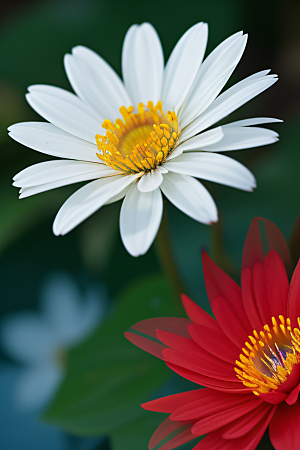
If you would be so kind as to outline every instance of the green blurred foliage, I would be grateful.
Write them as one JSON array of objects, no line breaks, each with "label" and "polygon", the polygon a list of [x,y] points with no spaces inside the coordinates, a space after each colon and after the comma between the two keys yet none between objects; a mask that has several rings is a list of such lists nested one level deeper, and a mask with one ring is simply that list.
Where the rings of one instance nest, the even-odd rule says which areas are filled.
[{"label": "green blurred foliage", "polygon": [[[272,146],[227,153],[242,162],[256,175],[258,188],[252,194],[205,182],[219,208],[220,222],[211,228],[195,222],[169,204],[164,207],[168,216],[173,258],[186,292],[206,310],[211,312],[205,291],[201,266],[201,250],[207,250],[219,264],[238,281],[243,242],[252,218],[258,214],[274,221],[282,230],[286,238],[290,238],[299,212],[299,173],[300,68],[297,64],[300,38],[298,23],[300,4],[291,0],[285,2],[266,0],[262,1],[214,0],[207,2],[196,0],[144,3],[134,0],[129,3],[116,0],[112,3],[98,0],[62,0],[57,1],[28,1],[7,3],[1,26],[0,140],[2,161],[0,182],[2,213],[0,219],[1,234],[2,314],[16,310],[36,307],[41,283],[50,271],[64,270],[74,274],[81,286],[94,281],[102,281],[107,285],[113,306],[111,317],[90,339],[70,352],[67,377],[44,418],[76,434],[109,434],[112,447],[118,450],[138,450],[146,448],[147,440],[162,419],[160,415],[140,410],[139,403],[149,399],[169,377],[163,363],[135,348],[123,338],[123,332],[137,321],[147,317],[181,314],[178,297],[171,292],[154,245],[145,256],[135,259],[128,255],[121,242],[118,229],[120,202],[105,207],[64,238],[52,236],[51,224],[60,206],[78,186],[69,186],[18,201],[16,188],[11,187],[12,176],[29,165],[51,159],[18,144],[7,137],[5,128],[15,122],[42,119],[25,103],[24,94],[30,84],[50,84],[71,90],[62,66],[63,55],[79,44],[88,46],[99,53],[120,73],[122,40],[130,25],[148,20],[157,28],[167,58],[175,43],[187,28],[201,20],[209,22],[209,51],[231,34],[241,29],[249,33],[249,42],[244,56],[232,78],[231,83],[260,70],[270,67],[280,75],[280,82],[232,115],[231,120],[259,116],[281,117],[286,122],[270,126],[280,133],[280,142]],[[259,448],[272,448],[267,436]],[[185,388],[176,381],[174,391]],[[132,286],[128,286],[132,280],[138,280]]]},{"label": "green blurred foliage", "polygon": [[113,437],[114,449],[122,449],[122,436],[135,428],[145,431],[134,436],[136,440],[146,446],[154,422],[159,423],[151,415],[143,413],[139,404],[149,398],[168,378],[169,372],[162,362],[143,352],[125,340],[123,334],[135,322],[150,317],[172,315],[177,316],[180,310],[179,303],[174,302],[172,289],[163,277],[158,275],[144,277],[132,283],[117,297],[115,310],[111,316],[87,341],[70,351],[67,356],[67,371],[65,379],[54,400],[44,415],[44,419],[62,427],[68,431],[85,435],[104,435],[109,434]]}]

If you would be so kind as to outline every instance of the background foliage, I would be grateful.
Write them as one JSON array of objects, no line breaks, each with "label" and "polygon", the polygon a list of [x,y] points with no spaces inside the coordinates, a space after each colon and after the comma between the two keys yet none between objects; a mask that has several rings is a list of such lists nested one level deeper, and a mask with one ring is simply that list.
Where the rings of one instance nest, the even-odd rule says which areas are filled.
[{"label": "background foliage", "polygon": [[[148,440],[162,416],[140,410],[139,404],[159,395],[166,395],[192,386],[169,372],[161,362],[135,348],[123,338],[123,332],[135,322],[147,317],[182,315],[178,294],[174,292],[154,245],[145,256],[134,259],[124,249],[119,236],[118,221],[120,203],[107,206],[65,237],[54,237],[50,226],[59,207],[74,190],[74,186],[68,186],[19,201],[16,188],[11,187],[11,176],[30,165],[50,158],[21,146],[7,137],[6,127],[16,122],[40,119],[27,104],[24,97],[27,87],[32,84],[49,84],[70,89],[62,64],[63,55],[80,43],[96,51],[120,73],[122,41],[129,25],[150,21],[157,28],[167,58],[174,45],[187,28],[200,20],[209,22],[208,52],[231,34],[242,29],[250,34],[247,49],[232,78],[231,84],[257,71],[269,68],[280,75],[279,83],[232,115],[232,120],[257,116],[270,116],[284,119],[284,124],[275,124],[273,128],[280,133],[280,142],[272,146],[235,152],[234,156],[245,164],[256,175],[258,187],[252,194],[206,182],[219,208],[220,222],[211,228],[193,221],[169,204],[165,205],[171,232],[171,251],[180,276],[184,291],[209,312],[209,307],[203,283],[200,255],[204,247],[218,264],[238,280],[243,242],[252,217],[261,215],[275,222],[282,230],[287,239],[291,238],[299,210],[300,199],[299,178],[300,61],[299,2],[292,0],[281,1],[261,0],[244,1],[228,0],[155,2],[87,0],[19,1],[7,2],[3,10],[1,39],[0,118],[1,171],[0,182],[2,200],[0,262],[2,293],[1,314],[36,308],[42,282],[50,272],[62,270],[74,275],[82,289],[96,281],[106,285],[111,303],[111,311],[104,326],[100,328],[87,340],[69,353],[66,379],[49,408],[43,415],[43,420],[57,425],[72,435],[100,435],[109,437],[97,444],[99,449],[145,450]],[[72,448],[80,448],[80,438],[69,437],[65,443]],[[267,435],[259,448],[272,448]],[[1,354],[2,362],[9,363],[7,355]]]}]

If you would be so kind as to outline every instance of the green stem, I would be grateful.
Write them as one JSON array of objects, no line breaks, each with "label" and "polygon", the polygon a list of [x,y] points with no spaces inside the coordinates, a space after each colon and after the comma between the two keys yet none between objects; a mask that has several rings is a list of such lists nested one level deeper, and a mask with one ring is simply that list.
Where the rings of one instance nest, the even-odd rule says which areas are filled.
[{"label": "green stem", "polygon": [[175,297],[180,305],[180,309],[183,309],[182,304],[180,300],[181,294],[185,292],[185,290],[176,266],[171,244],[169,224],[167,212],[167,204],[165,203],[164,207],[164,211],[161,224],[155,242],[157,255],[162,269],[166,277],[169,281],[173,289]]}]

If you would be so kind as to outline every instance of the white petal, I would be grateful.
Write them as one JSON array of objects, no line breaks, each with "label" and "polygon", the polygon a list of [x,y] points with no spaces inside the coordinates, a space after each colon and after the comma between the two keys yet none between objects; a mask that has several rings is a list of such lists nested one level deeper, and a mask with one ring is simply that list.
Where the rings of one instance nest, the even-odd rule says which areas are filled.
[{"label": "white petal", "polygon": [[96,143],[92,144],[76,137],[66,132],[52,124],[44,122],[25,122],[12,125],[8,128],[10,137],[22,144],[39,152],[58,157],[99,163],[99,159],[96,155],[97,149]]},{"label": "white petal", "polygon": [[[20,199],[24,198],[53,189],[83,181],[88,181],[93,179],[106,178],[116,175],[118,173],[113,169],[109,169],[99,170],[96,172],[92,171],[87,173],[75,175],[76,176],[64,177],[56,181],[51,182],[38,185],[28,186],[21,187],[19,194]],[[44,162],[40,164],[45,164]]]},{"label": "white petal", "polygon": [[154,170],[148,173],[147,173],[141,177],[138,183],[138,189],[142,192],[149,192],[159,187],[163,180],[163,176],[161,172],[158,170]]},{"label": "white petal", "polygon": [[122,190],[122,191],[110,198],[109,199],[109,200],[105,202],[105,206],[106,205],[116,202],[125,197],[125,196],[128,192],[129,191],[131,186],[129,185]]},{"label": "white petal", "polygon": [[209,146],[215,144],[220,141],[223,137],[224,135],[222,129],[222,127],[219,127],[202,133],[201,134],[189,139],[183,143],[179,145],[179,149],[180,147],[182,151],[190,151],[202,149],[207,146]]},{"label": "white petal", "polygon": [[76,285],[70,277],[63,275],[57,275],[50,278],[47,283],[43,286],[43,291],[42,300],[44,315],[51,328],[56,334],[58,347],[68,347],[74,344],[91,332],[97,323],[100,317],[100,301],[94,297],[90,297],[87,301],[83,302],[79,291]]},{"label": "white petal", "polygon": [[181,145],[178,145],[167,158],[167,161],[171,161],[170,160],[175,158],[183,153],[183,150]]},{"label": "white petal", "polygon": [[162,94],[162,99],[164,111],[170,110],[177,112],[184,101],[193,83],[203,59],[207,43],[208,27],[206,23],[198,23],[189,29],[180,39],[173,50],[170,56],[165,69]]},{"label": "white petal", "polygon": [[2,321],[1,341],[4,349],[12,356],[22,362],[29,363],[35,363],[49,360],[52,356],[55,343],[55,336],[51,329],[36,315],[32,313],[24,313],[22,314],[17,314],[7,318]]},{"label": "white petal", "polygon": [[63,378],[63,370],[57,365],[50,364],[46,365],[29,368],[23,371],[17,384],[15,393],[16,403],[22,410],[32,410],[41,408],[46,406],[46,405],[51,399]]},{"label": "white petal", "polygon": [[72,49],[72,55],[65,55],[64,62],[67,75],[74,90],[79,97],[94,108],[102,117],[109,119],[114,122],[119,115],[119,108],[123,105],[130,106],[130,100],[122,82],[116,73],[101,57],[91,50],[83,46],[78,46]]},{"label": "white petal", "polygon": [[269,123],[274,123],[283,122],[283,120],[274,118],[267,118],[261,117],[263,118],[253,118],[241,120],[233,122],[230,123],[223,126],[223,128],[226,127],[234,127],[238,126],[242,127],[247,126],[264,124]]},{"label": "white petal", "polygon": [[163,174],[168,173],[168,170],[162,166],[160,166],[156,169],[158,170]]},{"label": "white petal", "polygon": [[175,173],[169,172],[164,178],[161,188],[162,191],[169,200],[179,209],[189,216],[198,221],[204,223],[209,223],[216,222],[218,219],[217,209],[213,199],[209,193],[203,185],[192,177]]},{"label": "white petal", "polygon": [[210,152],[221,151],[225,151],[236,150],[267,145],[278,141],[278,133],[271,130],[257,127],[253,128],[243,127],[224,126],[222,128],[224,136],[218,143],[208,146],[202,147],[202,150],[206,150]]},{"label": "white petal", "polygon": [[198,152],[185,152],[173,161],[164,163],[167,169],[174,172],[193,176],[244,190],[251,191],[256,187],[255,179],[250,171],[244,166],[238,162],[226,156],[214,153]]},{"label": "white petal", "polygon": [[230,88],[213,101],[211,105],[205,110],[206,111],[184,129],[181,136],[182,139],[186,139],[193,136],[222,119],[241,106],[274,84],[277,80],[276,76],[272,75],[267,76],[259,74],[255,74],[241,81]]},{"label": "white petal", "polygon": [[[63,130],[73,135],[92,143],[95,143],[95,134],[105,134],[104,130],[101,126],[104,119],[96,115],[90,107],[75,95],[57,88],[46,86],[47,89],[38,89],[34,86],[29,88],[30,92],[26,94],[26,98],[31,107],[39,114],[47,120]],[[65,94],[57,96],[58,91],[60,95],[62,90]]]},{"label": "white petal", "polygon": [[136,179],[136,175],[131,175],[129,176],[117,176],[94,181],[86,185],[74,193],[61,207],[55,219],[53,226],[53,231],[55,235],[64,235],[70,231],[101,207],[110,199],[122,191]]},{"label": "white petal", "polygon": [[181,128],[186,126],[206,109],[217,96],[227,82],[242,56],[247,42],[247,35],[243,35],[241,32],[235,34],[224,41],[207,57],[201,66],[196,78],[193,86],[180,112],[179,119]]},{"label": "white petal", "polygon": [[66,160],[60,160],[56,161],[49,161],[36,164],[25,169],[15,175],[13,185],[19,187],[27,187],[50,183],[59,181],[63,184],[60,185],[71,184],[73,179],[78,179],[78,181],[82,181],[114,175],[118,175],[117,171],[103,164]]},{"label": "white petal", "polygon": [[158,36],[153,26],[148,23],[144,23],[140,26],[134,24],[128,31],[125,37],[122,54],[122,68],[124,84],[136,109],[139,102],[146,104],[150,99],[155,105],[160,98],[162,83],[164,62],[161,44]]},{"label": "white petal", "polygon": [[55,86],[47,85],[42,85],[36,84],[38,85],[32,85],[28,87],[29,93],[38,93],[47,94],[57,98],[65,101],[72,105],[81,109],[88,114],[97,119],[102,120],[102,116],[89,105],[87,103],[83,102],[75,95],[73,93],[61,88]]},{"label": "white petal", "polygon": [[121,237],[125,247],[132,256],[137,256],[145,254],[151,245],[157,233],[161,221],[163,206],[160,188],[150,192],[143,193],[139,191],[137,184],[134,184],[125,198],[121,207],[120,220],[120,227]]}]

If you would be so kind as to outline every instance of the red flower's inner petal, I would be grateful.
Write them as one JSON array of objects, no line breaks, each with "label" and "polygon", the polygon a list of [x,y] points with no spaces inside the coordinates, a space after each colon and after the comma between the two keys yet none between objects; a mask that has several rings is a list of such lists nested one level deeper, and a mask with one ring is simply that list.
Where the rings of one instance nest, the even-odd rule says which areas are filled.
[{"label": "red flower's inner petal", "polygon": [[271,441],[276,450],[299,450],[300,442],[300,398],[296,403],[292,405],[288,405],[284,402],[278,406],[277,410],[270,424],[269,432]]},{"label": "red flower's inner petal", "polygon": [[300,317],[300,259],[295,270],[291,281],[289,294],[288,305],[288,314],[292,321],[292,326],[293,327],[297,326],[297,324],[293,322],[294,317],[295,318]]},{"label": "red flower's inner petal", "polygon": [[273,249],[279,254],[287,270],[289,271],[292,265],[288,247],[284,237],[279,228],[272,222],[267,219],[261,217],[257,217],[252,220],[245,240],[242,261],[242,268],[249,267],[251,270],[254,263],[257,262],[263,263],[264,255],[269,251]]},{"label": "red flower's inner petal", "polygon": [[294,366],[300,363],[300,318],[298,318],[299,328],[292,329],[290,319],[286,319],[280,314],[278,322],[272,316],[272,327],[265,325],[263,330],[258,333],[254,329],[253,336],[249,336],[251,343],[247,341],[239,360],[236,361],[237,366],[235,370],[239,379],[243,382],[244,385],[252,389],[255,395],[265,394],[272,390],[276,390],[286,382],[291,373]]}]

